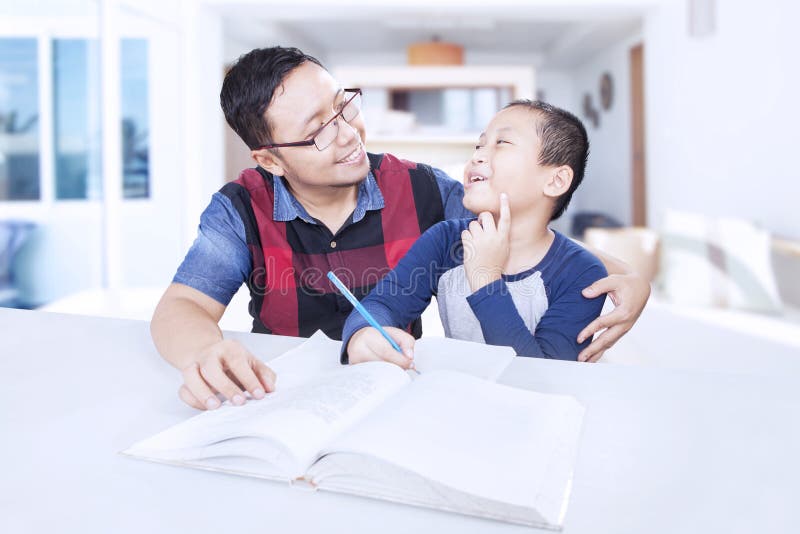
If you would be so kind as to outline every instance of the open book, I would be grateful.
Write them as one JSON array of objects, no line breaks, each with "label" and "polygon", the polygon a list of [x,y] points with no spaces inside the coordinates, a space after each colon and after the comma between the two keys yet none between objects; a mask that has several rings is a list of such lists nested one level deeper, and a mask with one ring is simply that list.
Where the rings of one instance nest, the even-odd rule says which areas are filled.
[{"label": "open book", "polygon": [[201,413],[129,448],[123,454],[169,463],[291,482],[318,489],[330,490],[551,529],[561,529],[568,496],[584,408],[573,397],[536,393],[493,383],[514,356],[510,349],[438,338],[418,341],[414,356],[420,374],[405,371],[395,365],[379,361],[343,367],[338,364],[339,344],[318,333],[303,345],[270,362],[278,377],[276,392],[238,408],[225,404],[218,410]]}]

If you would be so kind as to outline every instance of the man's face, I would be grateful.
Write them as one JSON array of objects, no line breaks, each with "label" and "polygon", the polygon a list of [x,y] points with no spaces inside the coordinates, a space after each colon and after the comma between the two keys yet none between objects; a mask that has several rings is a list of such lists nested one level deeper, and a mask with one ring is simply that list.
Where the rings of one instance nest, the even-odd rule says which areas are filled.
[{"label": "man's face", "polygon": [[[291,72],[277,89],[265,114],[272,128],[273,142],[277,144],[310,139],[318,129],[339,111],[346,96],[342,89],[326,70],[311,62],[306,62]],[[370,168],[364,145],[365,127],[361,112],[349,123],[338,117],[339,133],[329,147],[321,151],[314,146],[298,147],[286,147],[273,149],[291,187],[341,187],[356,184],[365,178]]]},{"label": "man's face", "polygon": [[515,210],[529,208],[543,198],[542,187],[552,169],[539,164],[540,141],[535,128],[536,117],[528,110],[515,106],[501,111],[493,118],[480,138],[473,156],[467,163],[464,170],[464,179],[465,195],[463,201],[465,207],[475,214],[486,211],[499,215],[499,193],[508,193],[512,216]]}]

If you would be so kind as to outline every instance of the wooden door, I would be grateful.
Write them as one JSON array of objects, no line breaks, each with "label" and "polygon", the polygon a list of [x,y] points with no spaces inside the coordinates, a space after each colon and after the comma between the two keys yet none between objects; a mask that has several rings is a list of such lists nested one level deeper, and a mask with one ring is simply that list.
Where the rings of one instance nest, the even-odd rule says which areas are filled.
[{"label": "wooden door", "polygon": [[630,49],[630,64],[632,139],[632,222],[634,226],[647,226],[646,195],[645,156],[644,79],[643,45],[639,44]]}]

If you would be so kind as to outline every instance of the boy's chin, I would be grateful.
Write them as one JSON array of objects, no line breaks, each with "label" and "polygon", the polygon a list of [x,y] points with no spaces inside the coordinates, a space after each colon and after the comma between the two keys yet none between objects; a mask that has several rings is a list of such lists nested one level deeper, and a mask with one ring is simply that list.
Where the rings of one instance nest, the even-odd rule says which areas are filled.
[{"label": "boy's chin", "polygon": [[493,212],[491,213],[499,212],[499,200],[485,199],[470,199],[465,197],[463,203],[465,208],[477,215],[478,214],[484,212]]}]

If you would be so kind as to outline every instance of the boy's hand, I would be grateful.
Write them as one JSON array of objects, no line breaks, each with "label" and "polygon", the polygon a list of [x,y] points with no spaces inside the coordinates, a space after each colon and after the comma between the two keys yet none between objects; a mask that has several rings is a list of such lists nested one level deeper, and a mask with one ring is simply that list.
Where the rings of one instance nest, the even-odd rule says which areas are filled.
[{"label": "boy's hand", "polygon": [[396,364],[404,369],[410,369],[413,364],[413,352],[415,340],[413,336],[401,329],[390,327],[383,327],[387,332],[403,350],[402,354],[394,349],[378,330],[372,327],[366,327],[359,330],[350,338],[347,349],[349,364],[355,364],[370,361],[385,361]]},{"label": "boy's hand", "polygon": [[235,405],[242,405],[247,401],[243,391],[248,391],[254,399],[262,399],[267,392],[274,391],[276,377],[273,371],[238,342],[233,340],[221,340],[204,349],[197,360],[181,370],[184,382],[179,389],[179,395],[183,401],[193,407],[201,410],[217,408],[221,405],[216,393],[220,393]]},{"label": "boy's hand", "polygon": [[614,274],[599,280],[583,290],[583,295],[588,298],[593,298],[606,293],[615,305],[615,309],[611,312],[596,319],[584,328],[580,333],[577,339],[579,344],[599,331],[605,329],[592,343],[579,354],[578,361],[596,362],[601,358],[605,351],[615,344],[618,340],[630,330],[641,314],[649,298],[651,290],[649,280],[636,273]]},{"label": "boy's hand", "polygon": [[500,217],[496,226],[491,213],[487,212],[480,213],[477,221],[471,222],[468,229],[463,231],[461,236],[464,249],[464,266],[470,287],[473,292],[501,278],[504,266],[509,255],[510,211],[507,194],[501,192],[500,199]]}]

